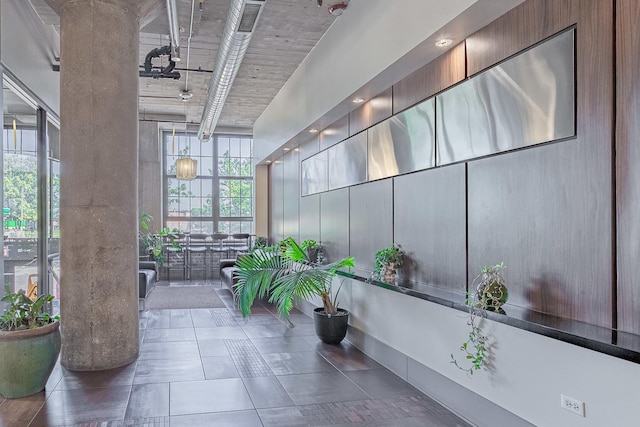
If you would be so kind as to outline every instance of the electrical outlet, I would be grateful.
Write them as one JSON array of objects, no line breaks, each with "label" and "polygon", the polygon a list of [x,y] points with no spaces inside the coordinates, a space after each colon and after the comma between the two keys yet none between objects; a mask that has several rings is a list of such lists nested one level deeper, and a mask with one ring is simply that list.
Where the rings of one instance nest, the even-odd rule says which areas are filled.
[{"label": "electrical outlet", "polygon": [[585,406],[584,402],[575,399],[561,394],[561,407],[567,410],[580,416],[585,417]]}]

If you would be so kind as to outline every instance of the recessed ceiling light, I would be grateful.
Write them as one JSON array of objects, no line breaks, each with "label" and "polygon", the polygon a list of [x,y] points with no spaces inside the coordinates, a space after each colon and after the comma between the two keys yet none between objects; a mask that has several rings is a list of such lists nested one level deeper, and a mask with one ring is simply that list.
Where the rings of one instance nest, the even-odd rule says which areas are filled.
[{"label": "recessed ceiling light", "polygon": [[357,97],[353,99],[352,102],[357,104],[362,103],[365,101],[363,98]]},{"label": "recessed ceiling light", "polygon": [[442,40],[438,40],[435,44],[435,46],[440,47],[444,47],[449,45],[452,43],[452,39],[440,39]]},{"label": "recessed ceiling light", "polygon": [[287,152],[290,151],[290,148],[286,147],[282,149],[284,150],[283,151]]},{"label": "recessed ceiling light", "polygon": [[301,151],[300,150],[299,148],[296,148],[292,151],[297,152]]},{"label": "recessed ceiling light", "polygon": [[318,131],[318,129],[314,128],[309,129],[309,132],[312,133],[317,133]]},{"label": "recessed ceiling light", "polygon": [[272,161],[270,160],[266,160],[265,163],[268,164],[272,163]]}]

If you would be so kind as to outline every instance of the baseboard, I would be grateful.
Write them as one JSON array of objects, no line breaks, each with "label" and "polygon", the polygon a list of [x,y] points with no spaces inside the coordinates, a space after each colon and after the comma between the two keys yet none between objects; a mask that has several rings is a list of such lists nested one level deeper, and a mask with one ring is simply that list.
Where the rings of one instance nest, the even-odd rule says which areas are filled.
[{"label": "baseboard", "polygon": [[[508,426],[513,427],[535,427],[534,425],[521,418],[472,391],[464,387],[386,344],[356,328],[349,326],[346,340],[357,347],[367,355],[458,415],[473,425],[480,427]],[[306,314],[312,317],[315,306],[307,301],[297,304],[297,308]]]}]

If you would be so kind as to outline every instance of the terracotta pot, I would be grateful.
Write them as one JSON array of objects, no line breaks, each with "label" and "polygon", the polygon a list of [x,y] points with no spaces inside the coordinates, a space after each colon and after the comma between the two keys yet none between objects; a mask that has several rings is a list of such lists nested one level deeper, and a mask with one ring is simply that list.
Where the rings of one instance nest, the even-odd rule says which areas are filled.
[{"label": "terracotta pot", "polygon": [[57,321],[48,325],[34,329],[15,331],[0,331],[0,394],[6,398],[17,398],[31,395],[44,390],[47,381],[57,361],[61,346],[61,341],[59,329],[60,323]]}]

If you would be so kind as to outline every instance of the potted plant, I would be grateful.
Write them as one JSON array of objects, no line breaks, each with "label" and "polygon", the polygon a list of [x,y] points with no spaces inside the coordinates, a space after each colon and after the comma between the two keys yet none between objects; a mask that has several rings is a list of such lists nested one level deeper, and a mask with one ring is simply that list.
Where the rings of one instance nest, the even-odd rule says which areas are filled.
[{"label": "potted plant", "polygon": [[260,237],[256,237],[253,246],[251,250],[254,251],[257,249],[265,248],[267,245],[267,239],[266,237],[258,236]]},{"label": "potted plant", "polygon": [[375,256],[375,269],[372,274],[372,278],[386,283],[394,286],[397,272],[397,269],[401,267],[403,263],[404,252],[393,242],[390,247],[379,250]]},{"label": "potted plant", "polygon": [[483,267],[480,272],[473,280],[466,302],[469,308],[469,317],[467,324],[471,327],[467,340],[461,345],[460,350],[464,352],[464,357],[471,365],[464,366],[451,354],[451,363],[471,376],[475,370],[479,370],[489,363],[491,346],[488,338],[481,329],[481,323],[486,311],[494,311],[505,315],[505,311],[501,308],[508,298],[508,292],[503,275],[504,262],[491,267]]},{"label": "potted plant", "polygon": [[11,292],[8,283],[6,289],[6,294],[1,300],[9,305],[0,319],[0,375],[0,394],[6,398],[17,398],[32,395],[43,390],[57,360],[61,345],[58,319],[43,311],[43,306],[54,298],[50,295],[42,295],[33,301],[27,297],[22,289],[15,293]]},{"label": "potted plant", "polygon": [[319,255],[321,248],[317,241],[311,239],[307,239],[302,242],[301,248],[307,253],[309,260],[316,263],[321,262],[319,259]]},{"label": "potted plant", "polygon": [[326,264],[321,264],[311,261],[307,253],[291,238],[287,238],[278,244],[240,257],[236,263],[238,268],[236,272],[237,282],[235,291],[239,307],[245,317],[251,315],[251,308],[255,299],[268,296],[269,302],[274,303],[280,316],[288,320],[295,301],[317,296],[322,300],[324,306],[314,309],[316,333],[323,342],[336,345],[345,337],[348,323],[348,311],[337,307],[338,290],[334,296],[332,292],[332,283],[338,269],[355,266],[352,257],[344,258],[337,262]]},{"label": "potted plant", "polygon": [[148,232],[149,228],[149,223],[153,220],[153,216],[143,211],[141,214],[139,237],[139,251],[141,257],[149,257],[151,261],[156,261],[159,265],[163,265],[163,243],[161,235]]}]

